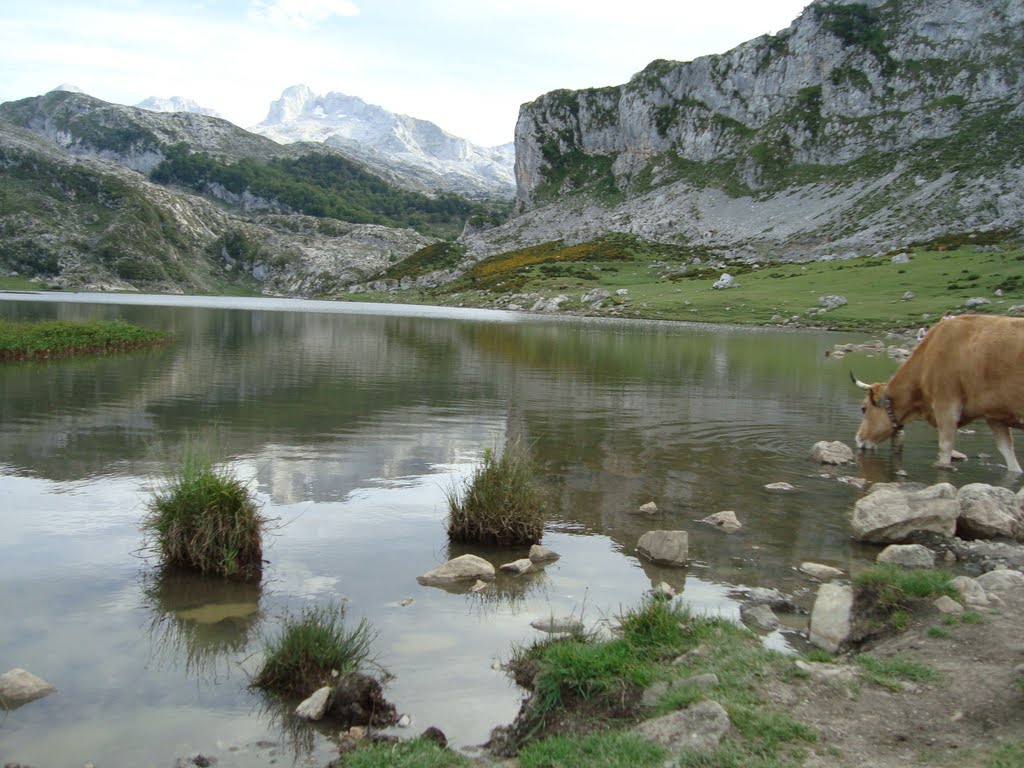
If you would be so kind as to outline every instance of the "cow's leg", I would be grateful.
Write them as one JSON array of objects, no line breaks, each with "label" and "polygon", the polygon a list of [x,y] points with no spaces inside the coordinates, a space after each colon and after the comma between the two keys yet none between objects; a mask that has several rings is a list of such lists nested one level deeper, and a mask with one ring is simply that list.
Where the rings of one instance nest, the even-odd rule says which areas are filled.
[{"label": "cow's leg", "polygon": [[991,420],[987,420],[993,435],[996,446],[1003,457],[1007,467],[1008,471],[1019,473],[1023,471],[1015,455],[1013,444],[1013,438],[1009,427],[1003,423]]},{"label": "cow's leg", "polygon": [[951,468],[951,461],[955,442],[958,414],[950,413],[936,414],[936,425],[938,432],[938,457],[935,466],[941,468]]}]

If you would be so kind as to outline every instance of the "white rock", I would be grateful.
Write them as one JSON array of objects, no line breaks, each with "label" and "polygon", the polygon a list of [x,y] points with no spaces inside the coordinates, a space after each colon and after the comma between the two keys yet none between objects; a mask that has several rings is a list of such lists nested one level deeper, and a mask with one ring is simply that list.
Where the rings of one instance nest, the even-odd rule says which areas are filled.
[{"label": "white rock", "polygon": [[820,463],[837,465],[839,464],[852,463],[854,460],[854,453],[850,447],[839,441],[819,441],[812,446],[811,451],[811,457]]},{"label": "white rock", "polygon": [[653,596],[653,597],[667,599],[671,599],[675,597],[677,593],[675,589],[666,582],[662,581],[647,592]]},{"label": "white rock", "polygon": [[660,717],[643,721],[632,729],[632,733],[672,751],[678,751],[683,749],[704,750],[713,750],[732,726],[727,713],[721,705],[711,699],[705,699],[685,708]]},{"label": "white rock", "polygon": [[788,492],[796,490],[796,487],[787,482],[775,482],[764,485],[764,489],[769,491],[778,492]]},{"label": "white rock", "polygon": [[943,595],[933,601],[933,605],[941,612],[948,615],[961,615],[964,611],[964,606],[948,596]]},{"label": "white rock", "polygon": [[804,562],[800,565],[799,570],[816,579],[822,581],[828,581],[834,578],[842,577],[844,574],[843,570],[829,566],[812,562]]},{"label": "white rock", "polygon": [[740,529],[742,525],[733,511],[728,510],[712,514],[702,519],[701,522],[709,524],[719,528],[727,532],[733,532]]},{"label": "white rock", "polygon": [[933,568],[935,563],[935,554],[925,546],[915,544],[905,545],[894,544],[888,546],[880,552],[876,558],[876,562],[896,565],[907,568]]},{"label": "white rock", "polygon": [[465,581],[485,580],[486,581],[493,580],[495,576],[495,570],[492,564],[477,555],[467,554],[455,558],[418,577],[417,581],[421,584],[429,586],[437,586],[450,585]]},{"label": "white rock", "polygon": [[1017,571],[1005,569],[993,570],[976,577],[977,583],[981,585],[987,593],[995,593],[1020,589],[1024,591],[1024,573]]},{"label": "white rock", "polygon": [[396,726],[403,728],[408,728],[412,723],[411,717],[407,714],[403,714],[399,719]]},{"label": "white rock", "polygon": [[517,574],[522,574],[532,569],[532,561],[528,558],[522,558],[499,566],[500,570]]},{"label": "white rock", "polygon": [[29,702],[55,692],[57,689],[45,680],[22,668],[14,668],[0,675],[0,698],[9,704],[20,704]]},{"label": "white rock", "polygon": [[326,710],[328,704],[328,700],[332,690],[331,686],[324,686],[315,692],[297,706],[294,712],[295,716],[301,719],[316,721],[322,718]]},{"label": "white rock", "polygon": [[659,530],[648,532],[642,535],[637,545],[637,553],[657,564],[680,566],[686,565],[688,554],[688,535],[686,531],[666,531]]},{"label": "white rock", "polygon": [[833,653],[838,652],[847,644],[852,627],[853,589],[850,585],[826,583],[820,587],[812,611],[809,632],[809,640],[811,644]]},{"label": "white rock", "polygon": [[638,513],[647,514],[654,514],[658,512],[658,508],[655,502],[651,501],[641,505],[637,511]]},{"label": "white rock", "polygon": [[989,600],[984,589],[976,579],[966,576],[957,576],[951,580],[951,584],[961,595],[966,605],[973,607],[985,607],[989,605]]},{"label": "white rock", "polygon": [[715,289],[725,289],[733,287],[735,282],[733,276],[728,273],[723,273],[715,282],[712,287]]},{"label": "white rock", "polygon": [[885,543],[899,543],[912,533],[918,531],[934,532],[951,537],[955,531],[959,508],[956,498],[956,489],[950,483],[943,483],[919,490],[906,490],[897,483],[883,483],[874,485],[869,493],[855,503],[852,521],[853,537],[862,541]]},{"label": "white rock", "polygon": [[742,621],[747,624],[761,630],[770,632],[778,628],[780,623],[778,618],[769,606],[764,604],[745,604],[740,606],[740,616]]},{"label": "white rock", "polygon": [[989,538],[996,537],[1015,538],[1024,532],[1024,517],[1022,517],[1020,500],[1012,490],[981,483],[971,483],[960,488],[957,495],[959,510],[957,525],[957,533],[965,538]]},{"label": "white rock", "polygon": [[529,558],[531,562],[538,563],[553,561],[559,559],[560,555],[554,551],[541,545],[535,544],[531,546],[529,553]]}]

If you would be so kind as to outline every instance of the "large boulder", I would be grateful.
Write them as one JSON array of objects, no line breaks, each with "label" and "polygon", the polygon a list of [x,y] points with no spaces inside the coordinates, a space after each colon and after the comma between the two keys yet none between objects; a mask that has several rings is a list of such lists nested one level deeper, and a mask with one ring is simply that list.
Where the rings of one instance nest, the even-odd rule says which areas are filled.
[{"label": "large boulder", "polygon": [[637,543],[637,553],[656,564],[679,566],[686,566],[688,555],[688,533],[684,531],[673,531],[655,530],[643,534]]},{"label": "large boulder", "polygon": [[495,569],[493,565],[479,556],[466,554],[448,561],[418,577],[417,581],[421,584],[427,586],[449,586],[465,582],[473,583],[478,580],[489,581],[495,579]]},{"label": "large boulder", "polygon": [[957,522],[957,533],[960,537],[969,539],[1002,537],[1009,538],[1020,538],[1024,533],[1024,516],[1022,516],[1020,500],[1014,492],[1007,488],[997,487],[982,483],[972,483],[962,487],[958,492],[959,514]]},{"label": "large boulder", "polygon": [[947,482],[920,489],[907,488],[897,483],[875,484],[869,493],[856,502],[852,518],[853,536],[860,541],[882,543],[900,543],[916,532],[932,532],[951,537],[955,532],[959,508],[956,488]]}]

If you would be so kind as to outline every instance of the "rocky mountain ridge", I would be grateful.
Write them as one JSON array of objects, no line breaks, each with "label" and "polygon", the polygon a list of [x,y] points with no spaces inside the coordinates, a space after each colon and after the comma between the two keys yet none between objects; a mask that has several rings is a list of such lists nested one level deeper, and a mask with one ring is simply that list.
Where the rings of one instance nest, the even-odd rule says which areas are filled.
[{"label": "rocky mountain ridge", "polygon": [[467,240],[473,257],[561,238],[573,243],[615,230],[662,242],[712,246],[733,257],[802,258],[828,254],[850,255],[904,246],[946,232],[1020,228],[1024,213],[1024,2],[1020,0],[816,0],[783,32],[749,41],[724,54],[683,62],[655,61],[621,87],[550,92],[521,108],[515,134],[518,219]]},{"label": "rocky mountain ridge", "polygon": [[495,147],[482,147],[448,133],[431,122],[390,112],[356,97],[334,92],[319,96],[305,85],[296,85],[286,89],[280,98],[271,105],[266,119],[250,130],[281,143],[318,142],[342,149],[382,175],[400,177],[412,188],[428,192],[438,189],[477,198],[511,198],[516,190],[513,174],[514,149],[511,143]]},{"label": "rocky mountain ridge", "polygon": [[[309,145],[281,145],[219,119],[182,112],[167,114],[110,104],[70,91],[54,91],[44,96],[0,105],[0,272],[34,278],[56,287],[99,290],[152,290],[170,292],[217,292],[242,288],[279,295],[313,296],[370,276],[437,240],[408,228],[355,223],[282,211],[280,204],[210,184],[205,195],[151,181],[149,175],[177,144],[233,163],[254,156],[264,161],[295,158],[310,151]],[[338,152],[317,145],[317,153]]]}]

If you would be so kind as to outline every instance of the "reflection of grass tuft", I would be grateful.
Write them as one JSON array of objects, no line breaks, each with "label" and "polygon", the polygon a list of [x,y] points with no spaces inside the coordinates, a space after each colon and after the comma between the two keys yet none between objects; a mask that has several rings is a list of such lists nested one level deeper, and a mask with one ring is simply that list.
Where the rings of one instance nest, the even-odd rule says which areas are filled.
[{"label": "reflection of grass tuft", "polygon": [[448,493],[448,536],[456,541],[505,545],[540,543],[545,520],[544,504],[534,485],[534,465],[531,457],[518,441],[508,445],[498,459],[489,448],[461,494],[453,487]]},{"label": "reflection of grass tuft", "polygon": [[145,577],[142,591],[151,610],[150,632],[153,652],[157,657],[169,660],[184,660],[185,671],[211,683],[219,676],[218,663],[223,661],[225,676],[230,669],[232,657],[247,647],[251,636],[260,619],[259,604],[261,593],[259,584],[207,578],[191,572],[174,569],[160,569],[154,577]]},{"label": "reflection of grass tuft", "polygon": [[152,538],[164,566],[187,568],[205,575],[214,575],[246,581],[258,581],[262,573],[262,535],[267,523],[246,484],[238,480],[225,470],[216,468],[211,460],[193,445],[186,450],[180,469],[170,476],[163,489],[153,496],[142,527]]},{"label": "reflection of grass tuft", "polygon": [[280,636],[265,642],[265,661],[250,685],[262,690],[284,696],[307,696],[334,678],[359,668],[370,658],[371,645],[377,634],[364,618],[350,631],[343,624],[344,610],[342,606],[331,604],[305,608],[300,617],[286,616]]}]

